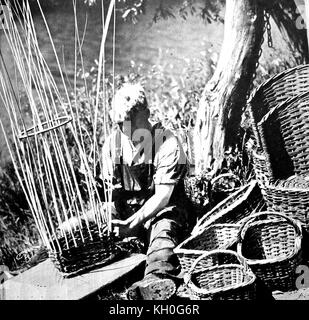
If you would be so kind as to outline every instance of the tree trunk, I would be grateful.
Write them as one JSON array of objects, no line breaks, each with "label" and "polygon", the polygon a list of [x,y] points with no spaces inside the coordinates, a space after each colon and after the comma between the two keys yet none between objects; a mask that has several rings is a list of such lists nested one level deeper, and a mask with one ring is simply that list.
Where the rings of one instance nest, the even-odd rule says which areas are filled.
[{"label": "tree trunk", "polygon": [[[298,20],[301,19],[301,15],[298,12],[297,7],[294,0],[287,0],[280,2],[275,2],[273,5],[270,0],[269,4],[270,6],[268,10],[278,27],[283,37],[288,44],[293,54],[294,59],[296,64],[305,63],[309,63],[309,57],[308,46],[307,33],[305,25],[300,24]],[[305,0],[308,8],[309,3],[308,0]]]},{"label": "tree trunk", "polygon": [[258,4],[256,0],[226,0],[225,26],[224,39],[217,67],[215,73],[210,81],[206,86],[201,99],[197,116],[197,120],[194,135],[195,157],[195,163],[196,173],[209,168],[215,171],[221,166],[226,146],[233,144],[237,139],[237,135],[240,124],[242,111],[246,102],[246,96],[249,90],[253,75],[256,69],[256,64],[258,60],[263,37],[263,28],[264,24],[263,7]]},{"label": "tree trunk", "polygon": [[307,32],[307,47],[309,43],[309,0],[305,0],[305,22],[306,20],[305,28]]}]

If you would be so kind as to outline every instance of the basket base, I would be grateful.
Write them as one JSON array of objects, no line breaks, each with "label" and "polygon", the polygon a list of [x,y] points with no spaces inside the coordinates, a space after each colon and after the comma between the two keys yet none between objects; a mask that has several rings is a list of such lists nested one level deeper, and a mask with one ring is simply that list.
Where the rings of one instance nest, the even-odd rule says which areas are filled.
[{"label": "basket base", "polygon": [[127,241],[124,241],[115,237],[109,237],[105,236],[92,242],[89,240],[84,243],[79,243],[78,247],[63,248],[62,251],[49,251],[49,257],[56,267],[65,278],[73,277],[97,268],[105,266],[126,257],[132,253],[144,253],[144,244],[139,240],[134,238]]}]

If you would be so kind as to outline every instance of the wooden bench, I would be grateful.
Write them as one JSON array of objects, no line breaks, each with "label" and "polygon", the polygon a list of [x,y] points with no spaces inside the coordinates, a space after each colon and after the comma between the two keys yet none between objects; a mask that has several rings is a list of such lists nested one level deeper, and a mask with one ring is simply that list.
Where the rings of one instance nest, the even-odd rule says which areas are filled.
[{"label": "wooden bench", "polygon": [[103,267],[75,277],[69,278],[63,278],[60,272],[54,267],[53,263],[49,259],[26,271],[4,282],[0,287],[0,300],[76,300],[84,298],[107,286],[139,266],[145,261],[145,255],[141,254],[135,254],[124,259]]}]

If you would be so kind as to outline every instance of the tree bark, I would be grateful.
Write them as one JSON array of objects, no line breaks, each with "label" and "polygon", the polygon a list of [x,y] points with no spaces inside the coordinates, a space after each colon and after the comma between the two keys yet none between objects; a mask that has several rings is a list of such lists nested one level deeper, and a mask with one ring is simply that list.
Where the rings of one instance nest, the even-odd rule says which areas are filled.
[{"label": "tree bark", "polygon": [[305,25],[307,36],[307,47],[309,43],[309,0],[305,0],[305,19],[306,23]]},{"label": "tree bark", "polygon": [[[272,4],[269,0],[269,6],[268,10],[278,27],[283,37],[287,43],[293,53],[293,56],[295,60],[295,64],[308,63],[309,59],[307,33],[305,25],[299,23],[298,19],[301,19],[301,15],[297,14],[298,10],[294,0],[286,0],[282,1],[278,1]],[[309,6],[308,0],[306,0],[306,5]]]},{"label": "tree bark", "polygon": [[256,70],[256,64],[258,60],[263,37],[263,28],[264,24],[263,7],[255,0],[226,0],[226,6],[224,39],[217,67],[215,73],[210,81],[206,86],[201,98],[194,135],[195,157],[195,168],[197,174],[208,168],[215,171],[221,166],[226,146],[233,144],[237,139],[237,135],[240,124],[242,111],[246,103],[246,96],[249,90],[253,75]]}]

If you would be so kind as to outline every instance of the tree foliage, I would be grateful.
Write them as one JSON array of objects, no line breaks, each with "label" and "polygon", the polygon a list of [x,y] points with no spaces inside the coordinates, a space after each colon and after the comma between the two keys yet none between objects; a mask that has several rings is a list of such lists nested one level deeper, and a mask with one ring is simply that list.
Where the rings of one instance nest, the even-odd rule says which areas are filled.
[{"label": "tree foliage", "polygon": [[[152,21],[155,23],[161,19],[175,18],[179,16],[185,20],[187,19],[189,15],[198,16],[202,18],[206,22],[210,23],[214,21],[219,21],[223,22],[222,11],[225,1],[223,0],[191,0],[167,1],[160,0],[153,17]],[[145,13],[147,3],[149,3],[149,0],[117,0],[116,4],[118,12],[121,12],[123,19],[137,23],[139,15]],[[97,4],[101,1],[97,0],[83,0],[85,4],[92,6]]]}]

